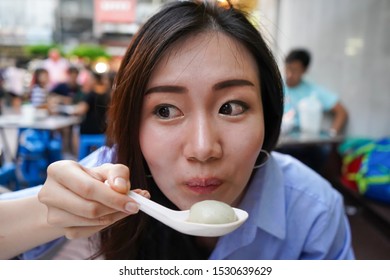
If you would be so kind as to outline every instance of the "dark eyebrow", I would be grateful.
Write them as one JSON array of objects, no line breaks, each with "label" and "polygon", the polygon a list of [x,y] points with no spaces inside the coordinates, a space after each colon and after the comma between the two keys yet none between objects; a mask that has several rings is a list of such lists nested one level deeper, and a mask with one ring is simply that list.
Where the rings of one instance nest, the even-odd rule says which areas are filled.
[{"label": "dark eyebrow", "polygon": [[[225,88],[233,87],[238,86],[253,86],[255,85],[251,82],[247,80],[241,79],[235,79],[233,80],[229,80],[223,81],[218,83],[213,86],[213,90],[221,90]],[[180,86],[165,85],[161,85],[163,86],[159,86],[153,87],[149,89],[145,92],[145,95],[152,93],[161,93],[165,92],[174,93],[184,93],[188,90],[184,87]]]},{"label": "dark eyebrow", "polygon": [[178,86],[162,85],[164,86],[159,86],[153,87],[149,89],[145,92],[145,95],[152,93],[166,92],[173,93],[183,93],[187,91],[184,87]]},{"label": "dark eyebrow", "polygon": [[232,80],[228,80],[220,82],[214,85],[213,88],[215,90],[219,90],[230,87],[239,86],[253,86],[255,85],[251,82],[247,80],[241,79],[236,79]]}]

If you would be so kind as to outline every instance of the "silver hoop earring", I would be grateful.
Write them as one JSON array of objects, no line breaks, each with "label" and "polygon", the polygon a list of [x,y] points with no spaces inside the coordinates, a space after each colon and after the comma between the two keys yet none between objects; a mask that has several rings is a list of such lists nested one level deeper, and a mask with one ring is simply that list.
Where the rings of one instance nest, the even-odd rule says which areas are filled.
[{"label": "silver hoop earring", "polygon": [[264,153],[264,158],[262,157],[260,158],[263,158],[260,163],[256,163],[253,168],[253,169],[257,169],[261,167],[266,164],[269,158],[270,158],[270,154],[265,150],[261,150],[259,154]]}]

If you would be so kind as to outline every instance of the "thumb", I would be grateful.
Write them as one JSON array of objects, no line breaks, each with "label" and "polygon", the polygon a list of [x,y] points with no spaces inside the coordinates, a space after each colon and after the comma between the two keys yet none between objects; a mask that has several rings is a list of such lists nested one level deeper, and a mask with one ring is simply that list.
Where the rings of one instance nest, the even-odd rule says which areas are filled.
[{"label": "thumb", "polygon": [[121,177],[116,177],[111,184],[109,184],[112,189],[118,192],[123,194],[127,194],[130,188],[130,182],[125,179]]},{"label": "thumb", "polygon": [[129,176],[130,178],[129,169],[125,165],[119,164],[104,164],[99,167],[98,167],[94,170],[97,171],[105,177],[105,180],[101,180],[104,181],[108,185],[115,191],[119,193],[126,194],[129,192],[130,188],[130,183]]}]

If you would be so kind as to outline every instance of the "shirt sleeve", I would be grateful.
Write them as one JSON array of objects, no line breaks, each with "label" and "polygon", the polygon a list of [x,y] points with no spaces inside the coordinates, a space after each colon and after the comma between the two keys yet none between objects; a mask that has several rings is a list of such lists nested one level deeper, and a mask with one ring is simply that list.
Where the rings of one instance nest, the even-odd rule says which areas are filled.
[{"label": "shirt sleeve", "polygon": [[313,224],[307,237],[301,257],[301,259],[326,259],[330,260],[347,259],[353,259],[355,258],[351,243],[352,244],[350,228],[346,217],[344,213],[343,201],[341,195],[335,193],[333,202],[328,210],[324,210],[317,218]]},{"label": "shirt sleeve", "polygon": [[64,83],[58,83],[60,84],[55,85],[53,89],[51,89],[51,92],[62,96],[68,96],[68,86]]},{"label": "shirt sleeve", "polygon": [[316,94],[317,97],[320,101],[325,111],[330,111],[336,104],[339,100],[339,97],[333,92],[321,87],[317,86],[316,85],[315,90],[312,91]]},{"label": "shirt sleeve", "polygon": [[38,193],[42,186],[43,185],[39,185],[39,186],[23,189],[19,191],[16,191],[4,193],[0,195],[0,200],[10,200],[23,198],[35,195]]},{"label": "shirt sleeve", "polygon": [[[49,259],[51,255],[61,249],[62,245],[65,244],[66,239],[65,237],[61,237],[50,242],[43,244],[23,253],[16,258],[26,260]],[[102,147],[85,158],[80,161],[80,164],[87,167],[91,167],[99,165],[111,161],[113,149],[106,147]],[[25,189],[18,191],[7,193],[0,195],[0,200],[13,199],[17,199],[35,195],[37,195],[42,186],[42,185],[34,187]]]}]

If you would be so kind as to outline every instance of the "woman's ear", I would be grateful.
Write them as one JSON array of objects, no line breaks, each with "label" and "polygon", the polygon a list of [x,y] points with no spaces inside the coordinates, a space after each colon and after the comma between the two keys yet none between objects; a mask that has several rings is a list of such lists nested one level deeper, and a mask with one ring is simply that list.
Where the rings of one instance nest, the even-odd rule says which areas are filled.
[{"label": "woman's ear", "polygon": [[268,160],[270,156],[270,153],[267,151],[263,149],[262,149],[257,159],[256,160],[255,164],[253,168],[253,169],[257,169],[265,165]]}]

